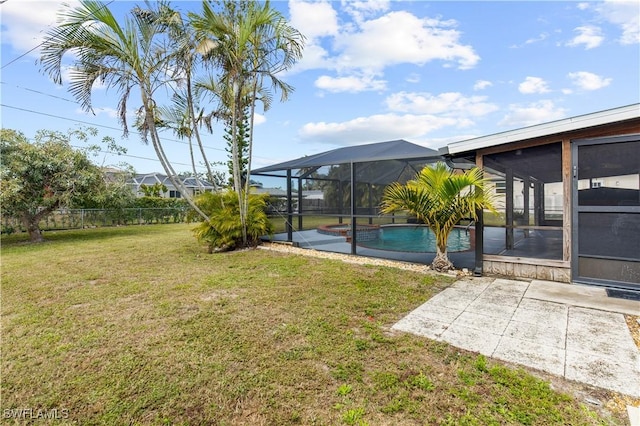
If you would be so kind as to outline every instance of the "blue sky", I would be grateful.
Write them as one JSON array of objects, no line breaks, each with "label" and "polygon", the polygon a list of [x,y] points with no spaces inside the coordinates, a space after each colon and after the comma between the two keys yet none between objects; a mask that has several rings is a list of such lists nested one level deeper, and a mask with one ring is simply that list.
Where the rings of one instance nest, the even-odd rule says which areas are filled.
[{"label": "blue sky", "polygon": [[[287,103],[277,103],[257,120],[253,162],[255,168],[344,146],[399,139],[436,149],[447,143],[640,102],[640,1],[575,2],[397,1],[275,1],[273,4],[307,39],[303,60],[283,78],[296,89]],[[37,65],[39,43],[55,20],[59,1],[7,0],[0,4],[2,24],[1,127],[15,129],[32,138],[38,128],[65,131],[80,124],[97,126],[101,135],[111,135],[129,150],[124,157],[100,156],[93,159],[100,165],[132,164],[138,172],[162,171],[151,146],[143,145],[136,133],[123,140],[115,115],[118,93],[96,86],[93,101],[95,115],[81,111],[65,87],[55,86]],[[188,148],[170,133],[165,133],[167,150],[178,171],[190,170]],[[204,138],[211,161],[227,161],[221,126]],[[182,11],[198,11],[202,3],[194,1],[173,1]],[[116,1],[109,6],[119,14],[130,10],[137,2]],[[130,104],[133,111],[138,105],[135,96]]]}]

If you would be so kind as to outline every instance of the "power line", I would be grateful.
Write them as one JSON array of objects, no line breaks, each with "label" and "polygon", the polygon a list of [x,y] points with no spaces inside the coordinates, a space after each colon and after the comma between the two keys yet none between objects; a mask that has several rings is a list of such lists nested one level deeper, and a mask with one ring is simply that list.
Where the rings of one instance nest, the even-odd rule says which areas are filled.
[{"label": "power line", "polygon": [[[121,131],[122,129],[116,127],[98,124],[93,123],[76,119],[73,119],[56,115],[33,110],[19,107],[12,106],[0,103],[1,107],[17,110],[34,114],[46,116],[54,118],[88,125],[94,127],[99,127],[108,129],[113,130]],[[167,138],[163,138],[164,140],[182,144],[188,145],[188,142],[172,139]],[[226,152],[226,150],[221,148],[216,148],[203,145],[204,148],[217,151],[221,151]],[[131,133],[140,135],[139,132],[132,131]]]},{"label": "power line", "polygon": [[46,96],[56,99],[62,100],[67,102],[72,103],[77,105],[77,102],[67,98],[65,98],[47,93],[43,92],[33,89],[1,81],[0,80],[0,84],[5,84],[3,85],[11,86],[27,91]]},{"label": "power line", "polygon": [[[152,161],[156,162],[160,162],[157,158],[153,158],[140,156],[129,154],[114,153],[112,152],[99,149],[99,150],[92,149],[91,152],[97,152],[101,153],[108,154],[119,157],[127,157],[144,160]],[[177,165],[192,167],[192,164],[183,163],[179,162],[172,162],[172,164]],[[87,146],[70,145],[74,148],[81,149],[87,149]],[[206,167],[203,165],[196,165],[196,167],[201,169]]]},{"label": "power line", "polygon": [[[12,60],[5,64],[0,68],[0,70],[3,69],[17,61],[30,53],[43,45],[45,41],[43,41],[31,49],[25,52]],[[107,8],[110,4],[114,2],[116,0],[112,0],[107,3],[107,4],[103,5],[100,9]],[[91,15],[93,16],[93,12]],[[50,25],[47,26],[50,27]]]},{"label": "power line", "polygon": [[[33,110],[19,107],[12,106],[0,103],[0,107],[2,107],[35,114],[73,122],[83,124],[94,127],[99,127],[108,129],[113,130],[122,131],[122,129],[116,127],[93,123],[76,119],[73,119],[56,115]],[[163,140],[177,143],[187,145],[190,143],[184,141],[162,137]],[[203,148],[216,151],[221,151],[227,153],[226,149],[221,148],[217,148],[204,145],[203,144]],[[257,156],[253,156],[253,158],[260,158],[264,160],[271,160],[264,157]],[[135,131],[131,131],[130,133],[141,135],[140,133]]]}]

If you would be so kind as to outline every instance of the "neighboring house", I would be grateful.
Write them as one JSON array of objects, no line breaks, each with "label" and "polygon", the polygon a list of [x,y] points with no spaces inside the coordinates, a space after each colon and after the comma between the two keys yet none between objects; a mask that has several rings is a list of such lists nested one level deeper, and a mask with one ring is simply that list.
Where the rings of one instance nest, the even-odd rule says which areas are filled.
[{"label": "neighboring house", "polygon": [[[144,196],[144,193],[141,189],[141,185],[152,186],[158,183],[166,187],[168,190],[160,195],[165,198],[182,198],[183,194],[172,184],[168,176],[158,173],[149,173],[147,174],[136,174],[129,180],[128,184],[131,188],[133,193],[138,197]],[[181,179],[183,184],[192,196],[204,192],[211,192],[215,190],[215,187],[209,182],[205,180],[191,177],[187,178]]]}]

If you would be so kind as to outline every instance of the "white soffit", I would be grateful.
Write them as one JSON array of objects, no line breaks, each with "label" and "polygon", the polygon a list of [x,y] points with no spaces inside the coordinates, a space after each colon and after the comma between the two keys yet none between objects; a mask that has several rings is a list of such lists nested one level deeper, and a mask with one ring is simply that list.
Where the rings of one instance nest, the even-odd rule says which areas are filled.
[{"label": "white soffit", "polygon": [[560,133],[601,125],[608,124],[635,118],[640,118],[640,104],[634,104],[626,106],[569,118],[541,124],[476,138],[451,143],[447,145],[446,150],[440,150],[450,154],[458,154],[518,141],[547,136]]}]

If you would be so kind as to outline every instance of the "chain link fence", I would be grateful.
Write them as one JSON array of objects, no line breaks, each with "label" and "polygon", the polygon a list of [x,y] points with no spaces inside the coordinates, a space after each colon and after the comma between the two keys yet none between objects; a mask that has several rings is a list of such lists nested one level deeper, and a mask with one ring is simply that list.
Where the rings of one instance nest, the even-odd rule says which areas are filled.
[{"label": "chain link fence", "polygon": [[[189,208],[172,208],[134,208],[112,209],[61,209],[55,211],[40,222],[40,230],[57,230],[78,229],[113,226],[152,224],[179,223],[186,222]],[[26,231],[19,219],[3,216],[1,226],[1,232],[9,234],[15,232],[21,232]]]}]

